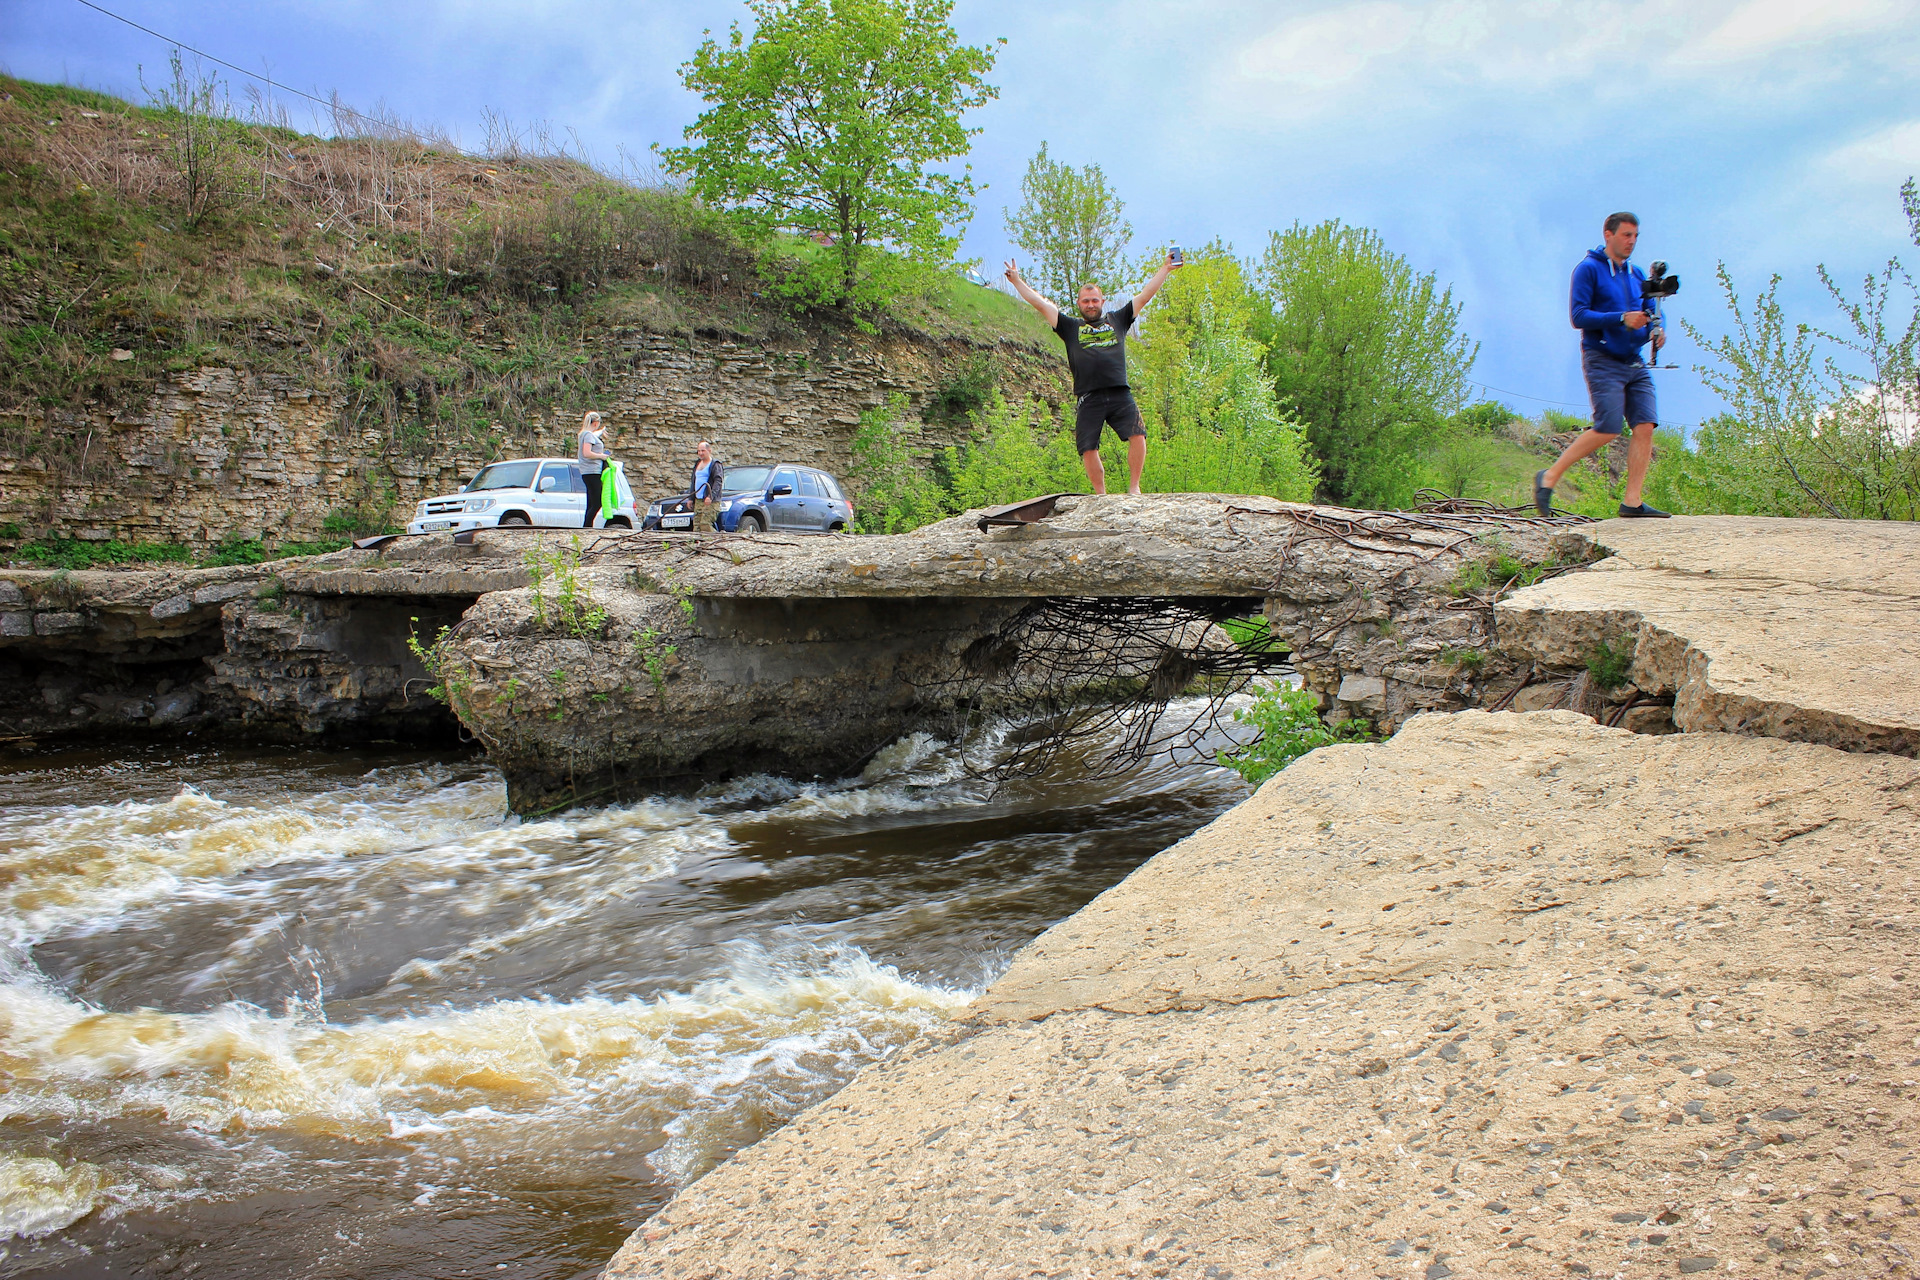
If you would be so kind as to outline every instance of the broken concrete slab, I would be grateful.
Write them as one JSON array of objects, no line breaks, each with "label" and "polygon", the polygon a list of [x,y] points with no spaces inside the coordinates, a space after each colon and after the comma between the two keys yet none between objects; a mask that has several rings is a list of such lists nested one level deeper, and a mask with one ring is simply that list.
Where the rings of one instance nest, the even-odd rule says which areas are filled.
[{"label": "broken concrete slab", "polygon": [[1920,1243],[1920,1226],[1887,1191],[1907,1188],[1912,1132],[1914,914],[1920,910],[1920,763],[1724,734],[1642,737],[1568,713],[1465,714],[1416,718],[1390,744],[1328,748],[1301,760],[1237,809],[1157,858],[1030,946],[945,1044],[878,1069],[690,1187],[630,1239],[608,1277],[1167,1275],[1671,1275],[1681,1258],[1848,1259],[1848,1274],[1886,1274]]},{"label": "broken concrete slab", "polygon": [[1581,573],[1566,574],[1518,592],[1495,607],[1502,650],[1555,668],[1582,668],[1605,646],[1632,645],[1631,682],[1649,693],[1673,697],[1672,721],[1681,731],[1750,733],[1861,750],[1920,755],[1920,527],[1889,522],[1812,521],[1737,517],[1696,517],[1659,521],[1608,521],[1575,534],[1612,555]]}]

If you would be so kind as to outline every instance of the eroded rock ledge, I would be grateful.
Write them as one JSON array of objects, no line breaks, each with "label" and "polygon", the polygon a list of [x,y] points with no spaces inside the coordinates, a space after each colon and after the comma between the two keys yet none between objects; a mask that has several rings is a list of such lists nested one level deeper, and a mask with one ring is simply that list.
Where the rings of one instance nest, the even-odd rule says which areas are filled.
[{"label": "eroded rock ledge", "polygon": [[1037,940],[983,996],[949,1043],[877,1069],[688,1189],[628,1241],[608,1277],[1420,1276],[1671,1275],[1695,1270],[1895,1275],[1920,1246],[1913,1102],[1920,763],[1728,734],[1637,735],[1564,712],[1420,716],[1385,745],[1320,750]]}]

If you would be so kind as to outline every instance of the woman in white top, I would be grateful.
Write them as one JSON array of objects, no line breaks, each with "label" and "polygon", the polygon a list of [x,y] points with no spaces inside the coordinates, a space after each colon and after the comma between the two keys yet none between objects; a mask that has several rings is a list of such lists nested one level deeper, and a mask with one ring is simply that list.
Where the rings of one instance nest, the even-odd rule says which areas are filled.
[{"label": "woman in white top", "polygon": [[601,414],[596,411],[589,411],[584,415],[582,428],[578,436],[577,460],[586,489],[586,501],[583,527],[592,528],[601,506],[601,471],[609,458],[605,443],[605,430],[601,425]]}]

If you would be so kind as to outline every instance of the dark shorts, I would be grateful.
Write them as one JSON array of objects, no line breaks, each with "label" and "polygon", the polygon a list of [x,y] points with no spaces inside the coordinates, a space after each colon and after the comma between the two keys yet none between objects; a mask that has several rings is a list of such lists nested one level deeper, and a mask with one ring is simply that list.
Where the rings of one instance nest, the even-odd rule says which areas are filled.
[{"label": "dark shorts", "polygon": [[1098,450],[1103,426],[1111,424],[1117,436],[1124,441],[1145,434],[1140,411],[1129,390],[1124,387],[1088,393],[1079,399],[1076,411],[1076,447],[1081,454]]},{"label": "dark shorts", "polygon": [[1583,350],[1583,368],[1592,406],[1592,429],[1603,434],[1620,434],[1626,426],[1657,422],[1653,384],[1647,366],[1639,360],[1624,360],[1601,351]]}]

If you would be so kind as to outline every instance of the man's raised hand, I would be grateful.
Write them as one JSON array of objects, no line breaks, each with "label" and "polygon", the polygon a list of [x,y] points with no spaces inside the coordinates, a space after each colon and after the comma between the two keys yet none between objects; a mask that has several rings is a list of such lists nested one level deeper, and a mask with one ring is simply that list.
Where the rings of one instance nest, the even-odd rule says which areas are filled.
[{"label": "man's raised hand", "polygon": [[1018,283],[1020,279],[1020,275],[1015,261],[1010,259],[1005,262],[1005,276],[1010,283]]}]

